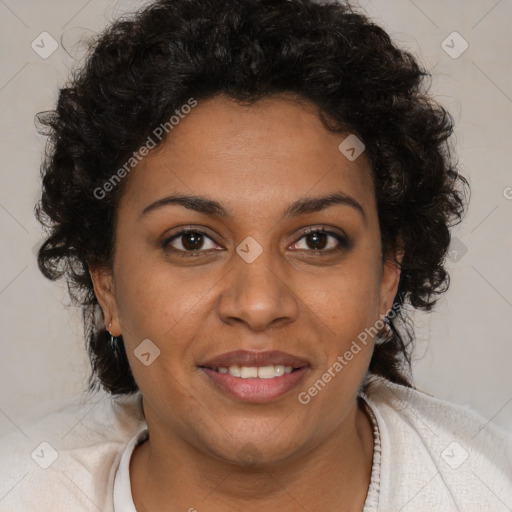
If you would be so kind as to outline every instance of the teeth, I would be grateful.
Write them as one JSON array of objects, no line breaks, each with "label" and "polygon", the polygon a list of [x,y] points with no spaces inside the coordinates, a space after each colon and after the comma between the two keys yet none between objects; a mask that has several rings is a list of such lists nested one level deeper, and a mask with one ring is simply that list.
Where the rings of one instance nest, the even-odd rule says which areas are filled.
[{"label": "teeth", "polygon": [[240,368],[241,367],[235,366],[230,366],[228,370],[229,374],[236,377],[241,377]]},{"label": "teeth", "polygon": [[263,367],[259,367],[257,373],[258,378],[267,379],[273,378],[277,375],[274,366],[265,366]]},{"label": "teeth", "polygon": [[240,377],[243,378],[254,378],[258,377],[258,368],[254,367],[241,367],[240,370]]},{"label": "teeth", "polygon": [[278,366],[275,366],[275,375],[278,376],[282,376],[284,373],[284,366],[280,365],[276,365]]},{"label": "teeth", "polygon": [[291,373],[293,369],[292,366],[276,365],[270,365],[261,367],[230,366],[229,368],[223,367],[216,368],[219,373],[228,373],[232,376],[243,378],[254,378],[269,379]]}]

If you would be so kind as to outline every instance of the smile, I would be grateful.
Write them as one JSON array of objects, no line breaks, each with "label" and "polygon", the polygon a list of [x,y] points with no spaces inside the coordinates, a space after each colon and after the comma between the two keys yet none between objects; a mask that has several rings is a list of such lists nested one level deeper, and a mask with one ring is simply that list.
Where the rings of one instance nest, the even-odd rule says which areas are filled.
[{"label": "smile", "polygon": [[278,364],[277,366],[249,367],[232,366],[215,369],[204,367],[198,367],[207,378],[209,383],[215,391],[238,401],[254,403],[267,403],[282,397],[298,386],[309,370],[308,366],[297,368],[287,367]]},{"label": "smile", "polygon": [[234,365],[235,366],[212,368],[211,369],[220,373],[227,374],[244,379],[252,378],[267,379],[271,379],[276,377],[280,377],[286,374],[292,373],[293,369],[292,366],[276,365],[272,365],[257,367],[240,366]]},{"label": "smile", "polygon": [[305,358],[279,351],[266,351],[262,352],[242,350],[231,351],[201,362],[198,367],[207,378],[207,382],[217,392],[240,401],[255,403],[264,403],[278,399],[296,387],[309,371],[311,365]]}]

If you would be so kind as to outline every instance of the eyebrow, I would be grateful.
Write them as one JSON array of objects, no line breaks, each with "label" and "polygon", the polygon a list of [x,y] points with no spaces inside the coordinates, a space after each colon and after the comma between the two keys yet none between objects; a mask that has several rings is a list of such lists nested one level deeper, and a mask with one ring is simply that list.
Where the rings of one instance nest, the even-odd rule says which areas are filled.
[{"label": "eyebrow", "polygon": [[[153,211],[169,205],[175,204],[206,215],[213,216],[224,219],[233,219],[234,215],[219,202],[203,196],[174,194],[155,201],[144,208],[139,217],[141,217]],[[318,212],[334,205],[342,205],[351,207],[358,211],[366,222],[367,218],[364,209],[352,196],[339,192],[328,195],[317,197],[308,197],[297,200],[288,206],[282,213],[282,218],[287,217],[295,217],[306,214]]]}]

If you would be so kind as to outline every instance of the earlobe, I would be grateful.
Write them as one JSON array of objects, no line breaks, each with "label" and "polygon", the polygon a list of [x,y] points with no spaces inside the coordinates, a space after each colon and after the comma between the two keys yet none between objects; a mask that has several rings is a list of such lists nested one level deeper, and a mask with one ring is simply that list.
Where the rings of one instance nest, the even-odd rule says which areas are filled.
[{"label": "earlobe", "polygon": [[93,267],[89,266],[89,271],[93,284],[95,294],[103,313],[107,330],[114,336],[119,336],[121,332],[118,315],[117,303],[114,286],[112,272],[108,269],[104,267]]}]

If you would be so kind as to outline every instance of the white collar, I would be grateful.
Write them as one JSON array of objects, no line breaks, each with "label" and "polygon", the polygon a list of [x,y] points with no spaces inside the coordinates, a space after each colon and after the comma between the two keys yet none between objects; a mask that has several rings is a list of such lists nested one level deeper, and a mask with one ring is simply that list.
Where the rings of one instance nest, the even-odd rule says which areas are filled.
[{"label": "white collar", "polygon": [[136,446],[146,440],[149,434],[146,426],[129,440],[122,454],[118,468],[115,475],[113,493],[113,502],[114,512],[137,512],[133,500],[131,489],[131,483],[129,470],[131,457]]}]

